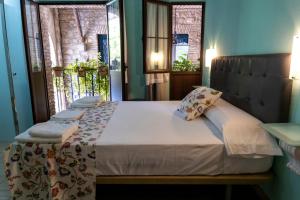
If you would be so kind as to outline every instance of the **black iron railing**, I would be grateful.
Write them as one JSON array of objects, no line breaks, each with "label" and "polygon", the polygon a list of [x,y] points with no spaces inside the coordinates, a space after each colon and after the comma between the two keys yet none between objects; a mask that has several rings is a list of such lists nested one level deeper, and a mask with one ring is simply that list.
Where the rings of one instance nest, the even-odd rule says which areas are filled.
[{"label": "black iron railing", "polygon": [[103,100],[109,100],[109,77],[107,71],[100,69],[102,68],[96,69],[79,69],[75,70],[73,69],[53,68],[53,80],[56,112],[66,109],[71,103],[80,98],[87,96],[101,96]]}]

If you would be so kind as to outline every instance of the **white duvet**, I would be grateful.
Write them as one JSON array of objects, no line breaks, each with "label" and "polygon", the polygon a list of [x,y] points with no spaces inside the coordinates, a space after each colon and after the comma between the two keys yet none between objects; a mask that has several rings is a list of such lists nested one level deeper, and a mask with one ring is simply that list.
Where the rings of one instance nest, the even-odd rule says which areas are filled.
[{"label": "white duvet", "polygon": [[226,155],[225,147],[222,136],[215,126],[210,121],[204,117],[191,121],[187,121],[176,115],[175,112],[179,102],[177,101],[163,101],[159,102],[120,102],[108,124],[101,136],[97,141],[96,149],[97,159],[96,163],[97,175],[206,175],[227,174],[264,172],[270,168],[272,161],[271,157],[256,159],[231,158]]}]

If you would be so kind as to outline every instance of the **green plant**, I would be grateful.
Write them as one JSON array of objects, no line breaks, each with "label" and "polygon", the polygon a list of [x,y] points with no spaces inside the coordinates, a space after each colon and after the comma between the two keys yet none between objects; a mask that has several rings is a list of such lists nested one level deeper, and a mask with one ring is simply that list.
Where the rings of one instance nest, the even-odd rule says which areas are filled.
[{"label": "green plant", "polygon": [[173,64],[173,71],[198,71],[200,68],[200,66],[192,63],[192,61],[187,59],[187,55],[185,54],[180,56],[179,55],[179,59],[174,61]]},{"label": "green plant", "polygon": [[[74,63],[67,65],[69,66],[64,67],[63,86],[66,98],[69,103],[71,103],[76,95],[81,97],[87,95],[98,95],[102,97],[102,99],[107,100],[109,99],[109,83],[108,66],[103,62],[101,60],[100,54],[98,54],[98,57],[94,59],[89,59],[84,62],[79,62],[77,59]],[[108,73],[102,73],[106,71]],[[57,76],[53,78],[58,78]]]}]

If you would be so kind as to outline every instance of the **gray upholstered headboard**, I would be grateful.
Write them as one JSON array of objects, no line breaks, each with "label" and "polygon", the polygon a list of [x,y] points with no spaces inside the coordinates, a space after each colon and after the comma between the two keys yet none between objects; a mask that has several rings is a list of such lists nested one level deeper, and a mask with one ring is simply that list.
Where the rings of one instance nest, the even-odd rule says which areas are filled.
[{"label": "gray upholstered headboard", "polygon": [[292,82],[289,78],[290,64],[290,54],[269,54],[265,55],[230,56],[216,58],[212,61],[210,87],[211,87],[223,92],[222,98],[266,123],[287,122],[289,117],[289,111]]}]

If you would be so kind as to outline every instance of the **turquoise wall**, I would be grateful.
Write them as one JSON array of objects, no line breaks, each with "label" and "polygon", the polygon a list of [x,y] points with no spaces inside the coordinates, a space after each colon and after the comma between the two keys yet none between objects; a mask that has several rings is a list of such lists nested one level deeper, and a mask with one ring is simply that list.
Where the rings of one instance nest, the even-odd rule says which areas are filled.
[{"label": "turquoise wall", "polygon": [[[262,53],[290,52],[291,48],[293,35],[300,33],[300,1],[298,0],[233,0],[206,0],[205,31],[205,49],[212,47],[216,48],[219,55],[257,54]],[[19,0],[6,0],[5,3],[7,29],[9,33],[9,42],[11,61],[14,68],[18,73],[19,77],[14,79],[17,101],[18,116],[21,124],[21,129],[25,129],[32,124],[32,117],[25,59],[24,47],[22,31]],[[143,73],[142,34],[142,0],[124,0],[126,26],[128,45],[128,64],[130,68],[129,75],[130,81],[129,90],[130,88],[129,98],[144,98],[145,94],[145,81]],[[286,161],[286,157],[276,159],[274,168],[276,173],[273,183],[264,187],[272,199],[279,200],[295,200],[300,198],[300,177],[296,175],[285,167]],[[293,91],[293,98],[291,112],[291,121],[300,123],[300,83],[295,81]],[[204,73],[203,80],[204,84],[209,84],[209,69],[204,67]],[[1,81],[1,94],[5,85]],[[1,60],[1,73],[2,71],[2,66],[6,64]],[[1,59],[4,52],[0,51]]]},{"label": "turquoise wall", "polygon": [[[1,108],[1,116],[4,114],[3,118],[1,117],[1,126],[0,141],[11,141],[16,134],[12,121],[11,101],[6,98],[10,97],[8,82],[7,64],[4,58],[7,55],[11,64],[11,68],[12,72],[17,74],[13,78],[13,88],[14,88],[17,116],[19,123],[19,127],[20,131],[24,131],[33,124],[32,115],[32,111],[28,78],[24,45],[23,36],[20,5],[20,0],[4,0],[4,13],[1,11],[3,15],[2,18],[4,20],[1,28],[3,28],[4,22],[6,26],[6,33],[8,41],[7,40],[8,44],[3,43],[3,35],[5,32],[1,29],[1,37],[0,41],[1,49],[0,56],[1,54],[1,98],[3,95],[5,99],[4,104],[1,103],[1,107],[5,106],[3,113]],[[5,54],[4,47],[8,48],[8,54]],[[5,129],[1,129],[4,125]]]},{"label": "turquoise wall", "polygon": [[[293,35],[300,34],[300,0],[294,0],[241,0],[217,1],[207,0],[207,15],[205,38],[207,48],[215,43],[218,55],[233,55],[254,54],[291,52]],[[286,168],[287,157],[282,157],[275,160],[274,169],[275,173],[274,182],[263,187],[272,199],[277,200],[300,200],[300,177]],[[300,85],[299,81],[294,81],[293,85],[293,89],[290,121],[300,123]],[[204,84],[209,84],[209,71],[206,69],[204,76]],[[226,4],[231,2],[233,7]]]},{"label": "turquoise wall", "polygon": [[[237,41],[236,40],[238,33],[236,30],[237,24],[239,24],[239,13],[240,5],[239,0],[217,0],[219,1],[211,0],[206,0],[205,26],[204,41],[204,50],[211,48],[215,48],[218,55],[233,55],[237,53],[236,50]],[[210,69],[206,67],[203,67],[203,84],[208,85],[210,80],[209,77]]]},{"label": "turquoise wall", "polygon": [[22,24],[21,15],[20,0],[4,0],[4,4],[6,25],[8,41],[9,54],[12,70],[12,72],[17,74],[13,78],[15,98],[16,98],[16,107],[18,118],[20,131],[22,132],[24,131],[33,124],[32,110],[31,101],[27,68],[26,61],[24,41]]},{"label": "turquoise wall", "polygon": [[13,117],[12,105],[10,97],[11,96],[9,86],[9,80],[7,74],[7,61],[6,57],[7,55],[5,49],[4,35],[5,31],[4,10],[3,3],[0,3],[0,82],[1,88],[0,97],[1,101],[0,108],[0,124],[1,130],[0,137],[2,141],[4,141],[8,142],[12,141],[15,134],[14,124]]},{"label": "turquoise wall", "polygon": [[142,14],[142,0],[125,0],[124,3],[125,16],[126,30],[127,37],[128,55],[128,63],[129,69],[128,73],[129,83],[129,93],[128,95],[129,99],[141,99],[145,97],[146,86],[145,85],[145,77],[143,73],[143,39],[142,41],[143,34],[142,21],[143,23]]}]

